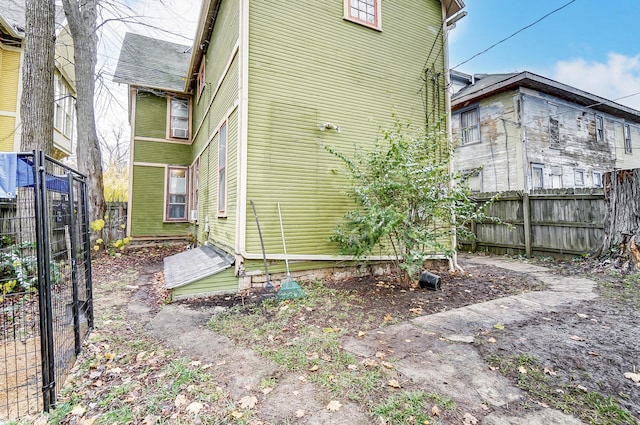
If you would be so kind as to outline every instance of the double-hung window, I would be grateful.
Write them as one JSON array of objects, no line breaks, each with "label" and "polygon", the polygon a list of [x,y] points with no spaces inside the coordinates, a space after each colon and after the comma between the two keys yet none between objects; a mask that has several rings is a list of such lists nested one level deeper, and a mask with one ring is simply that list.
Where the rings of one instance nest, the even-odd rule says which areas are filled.
[{"label": "double-hung window", "polygon": [[218,216],[226,217],[227,185],[227,122],[225,121],[221,126],[219,130],[218,147]]},{"label": "double-hung window", "polygon": [[461,124],[460,129],[461,141],[462,145],[474,143],[480,141],[480,129],[479,112],[477,108],[475,108],[470,110],[462,112],[460,115],[460,122]]},{"label": "double-hung window", "polygon": [[190,103],[188,98],[173,96],[169,96],[169,111],[170,115],[169,122],[170,120],[169,136],[170,138],[181,139],[189,139],[189,111]]},{"label": "double-hung window", "polygon": [[381,29],[381,0],[344,0],[344,7],[345,11],[344,15],[345,19],[379,30]]},{"label": "double-hung window", "polygon": [[199,70],[197,78],[197,86],[198,100],[199,100],[205,87],[205,67],[206,57],[203,57],[202,60]]},{"label": "double-hung window", "polygon": [[74,99],[62,78],[57,75],[55,76],[54,93],[55,98],[54,123],[54,127],[67,138],[71,139],[73,132],[73,119],[75,106],[74,103]]},{"label": "double-hung window", "polygon": [[585,185],[584,172],[584,170],[576,169],[574,171],[574,185],[577,187],[581,187]]},{"label": "double-hung window", "polygon": [[167,178],[166,183],[165,206],[165,221],[187,221],[187,191],[188,167],[168,166],[166,170],[166,174]]},{"label": "double-hung window", "polygon": [[544,165],[540,164],[532,163],[531,166],[532,188],[535,189],[544,189]]},{"label": "double-hung window", "polygon": [[592,172],[592,179],[593,187],[603,187],[602,178],[602,173],[600,172]]},{"label": "double-hung window", "polygon": [[631,138],[630,125],[628,124],[624,124],[623,129],[625,151],[625,153],[632,153],[632,147]]},{"label": "double-hung window", "polygon": [[604,121],[603,116],[599,115],[596,115],[596,140],[599,144],[604,142]]}]

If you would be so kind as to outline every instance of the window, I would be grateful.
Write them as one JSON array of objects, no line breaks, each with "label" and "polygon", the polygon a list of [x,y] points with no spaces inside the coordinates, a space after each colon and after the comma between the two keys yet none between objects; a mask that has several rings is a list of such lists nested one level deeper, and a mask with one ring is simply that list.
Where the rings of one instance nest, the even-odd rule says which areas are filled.
[{"label": "window", "polygon": [[198,212],[199,190],[199,158],[194,161],[193,165],[189,168],[190,182],[190,208],[189,221],[198,221]]},{"label": "window", "polygon": [[531,167],[532,189],[540,189],[544,188],[544,164],[536,164],[532,163]]},{"label": "window", "polygon": [[462,145],[468,144],[481,141],[480,140],[479,110],[476,108],[471,110],[465,111],[460,114],[461,125],[461,129],[460,131],[461,135]]},{"label": "window", "polygon": [[206,58],[207,57],[203,56],[201,64],[199,70],[197,78],[197,87],[198,99],[199,99],[204,89],[205,85],[205,66]]},{"label": "window", "polygon": [[596,140],[599,144],[604,142],[604,121],[602,116],[598,115],[596,115]]},{"label": "window", "polygon": [[578,169],[574,170],[574,184],[576,187],[580,186],[584,186],[584,170],[581,170]]},{"label": "window", "polygon": [[174,167],[168,166],[166,172],[167,178],[165,199],[166,197],[165,220],[168,221],[187,221],[187,167]]},{"label": "window", "polygon": [[631,136],[630,129],[630,125],[625,123],[623,129],[624,137],[625,153],[632,153]]},{"label": "window", "polygon": [[55,94],[54,127],[61,133],[68,138],[71,138],[73,133],[73,121],[75,105],[73,97],[65,84],[63,79],[56,75],[54,84]]},{"label": "window", "polygon": [[226,195],[227,175],[226,171],[227,159],[227,124],[225,121],[220,128],[219,132],[218,167],[218,215],[223,217],[226,213]]},{"label": "window", "polygon": [[555,147],[555,148],[559,147],[560,142],[559,127],[559,122],[557,119],[551,118],[549,120],[549,127],[550,141],[551,147]]},{"label": "window", "polygon": [[170,132],[169,137],[179,139],[189,139],[189,99],[180,97],[171,96],[169,97],[170,119]]},{"label": "window", "polygon": [[345,1],[344,5],[345,11],[344,15],[345,19],[379,30],[381,29],[381,9],[380,4],[381,0],[343,0]]},{"label": "window", "polygon": [[592,172],[592,179],[593,187],[603,187],[602,180],[602,173],[598,172]]}]

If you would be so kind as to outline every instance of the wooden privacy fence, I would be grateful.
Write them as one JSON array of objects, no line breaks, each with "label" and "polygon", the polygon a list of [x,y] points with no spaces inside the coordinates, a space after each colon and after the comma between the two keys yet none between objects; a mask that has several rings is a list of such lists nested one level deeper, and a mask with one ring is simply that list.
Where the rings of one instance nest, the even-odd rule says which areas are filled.
[{"label": "wooden privacy fence", "polygon": [[[462,249],[503,254],[548,255],[579,255],[590,254],[600,248],[604,235],[603,228],[605,209],[603,189],[552,189],[550,190],[536,190],[529,194],[520,192],[504,192],[487,210],[487,215],[500,218],[502,222],[510,225],[485,222],[472,223],[471,232],[477,236],[475,240],[461,241]],[[496,193],[481,193],[474,196],[479,204],[490,200]]]}]

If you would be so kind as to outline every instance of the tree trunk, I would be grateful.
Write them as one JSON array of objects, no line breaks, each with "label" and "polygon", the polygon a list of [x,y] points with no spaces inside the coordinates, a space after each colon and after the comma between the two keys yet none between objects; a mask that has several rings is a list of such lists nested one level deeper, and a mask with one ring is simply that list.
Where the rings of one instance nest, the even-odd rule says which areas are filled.
[{"label": "tree trunk", "polygon": [[97,10],[97,0],[62,0],[74,46],[74,52],[77,99],[76,103],[77,119],[77,147],[76,152],[79,171],[87,175],[88,179],[88,190],[89,212],[90,222],[103,217],[105,212],[102,164],[100,146],[95,124],[94,98],[95,88],[95,71],[97,60],[97,36],[96,32]]},{"label": "tree trunk", "polygon": [[34,149],[42,150],[50,156],[53,152],[54,83],[55,55],[55,12],[53,0],[27,0],[25,6],[25,21],[26,25],[24,42],[23,84],[21,100],[21,110],[22,134],[20,150],[25,151],[30,151]]},{"label": "tree trunk", "polygon": [[605,237],[600,253],[603,256],[611,258],[617,266],[621,267],[625,271],[640,271],[640,168],[631,170],[620,170],[604,174],[605,192],[605,204],[606,208],[604,226]]}]

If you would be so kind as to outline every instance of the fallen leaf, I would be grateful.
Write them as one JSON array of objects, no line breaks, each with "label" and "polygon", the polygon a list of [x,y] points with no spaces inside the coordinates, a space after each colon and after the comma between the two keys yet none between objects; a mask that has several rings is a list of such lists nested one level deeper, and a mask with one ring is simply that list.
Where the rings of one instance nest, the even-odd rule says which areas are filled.
[{"label": "fallen leaf", "polygon": [[487,341],[490,343],[496,343],[496,339],[492,337],[490,337]]},{"label": "fallen leaf", "polygon": [[143,425],[154,425],[160,420],[160,416],[151,415],[147,415],[144,419],[143,421]]},{"label": "fallen leaf", "polygon": [[105,353],[105,358],[109,361],[113,360],[115,356],[113,353],[109,352]]},{"label": "fallen leaf", "polygon": [[262,389],[262,393],[265,395],[266,395],[273,391],[273,388],[269,387]]},{"label": "fallen leaf", "polygon": [[319,359],[319,354],[317,352],[313,352],[311,353],[306,353],[306,358],[310,360]]},{"label": "fallen leaf", "polygon": [[142,351],[136,355],[136,362],[140,363],[146,356],[146,351]]},{"label": "fallen leaf", "polygon": [[409,309],[409,311],[417,315],[419,315],[423,313],[423,309],[420,307],[416,308],[413,308]]},{"label": "fallen leaf", "polygon": [[393,317],[391,315],[387,314],[383,318],[385,322],[388,322],[393,320]]},{"label": "fallen leaf", "polygon": [[585,341],[586,339],[576,335],[573,335],[568,338],[575,341]]},{"label": "fallen leaf", "polygon": [[518,369],[519,373],[523,374],[527,374],[528,373],[527,369],[523,366],[519,366]]},{"label": "fallen leaf", "polygon": [[243,413],[235,410],[231,412],[230,415],[232,417],[235,419],[239,419],[243,417]]},{"label": "fallen leaf", "polygon": [[335,330],[331,327],[325,327],[324,329],[323,327],[323,332],[326,333],[333,333]]},{"label": "fallen leaf", "polygon": [[640,374],[638,373],[626,372],[625,374],[624,372],[624,377],[631,380],[636,383],[640,383]]},{"label": "fallen leaf", "polygon": [[374,359],[371,359],[367,358],[368,359],[364,359],[362,362],[365,367],[374,367],[378,366],[378,362]]},{"label": "fallen leaf", "polygon": [[465,413],[463,417],[463,424],[466,425],[477,425],[478,423],[478,419],[471,414],[469,413]]},{"label": "fallen leaf", "polygon": [[380,359],[384,359],[386,356],[387,355],[383,352],[376,352],[375,357]]},{"label": "fallen leaf", "polygon": [[496,329],[500,330],[504,330],[505,328],[505,326],[504,325],[500,323],[495,323],[493,327]]},{"label": "fallen leaf", "polygon": [[576,388],[583,391],[587,392],[588,390],[587,388],[581,385],[576,385]]},{"label": "fallen leaf", "polygon": [[543,371],[544,374],[548,374],[552,376],[556,376],[557,374],[554,370],[545,367]]},{"label": "fallen leaf", "polygon": [[436,405],[434,405],[431,410],[432,417],[433,416],[437,416],[439,417],[441,412],[440,408]]},{"label": "fallen leaf", "polygon": [[175,398],[174,403],[175,407],[179,409],[181,407],[187,404],[187,399],[185,395],[181,394],[180,394]]},{"label": "fallen leaf", "polygon": [[111,374],[120,374],[124,371],[121,368],[117,367],[110,369],[109,372]]},{"label": "fallen leaf", "polygon": [[239,400],[239,404],[242,409],[253,409],[258,401],[256,397],[254,396],[244,396]]},{"label": "fallen leaf", "polygon": [[305,416],[306,413],[305,410],[301,409],[298,409],[295,413],[297,418],[301,418]]},{"label": "fallen leaf", "polygon": [[358,366],[354,364],[350,364],[346,367],[350,370],[351,370],[355,371],[358,370]]},{"label": "fallen leaf", "polygon": [[193,361],[189,364],[193,367],[197,367],[201,366],[202,362],[200,361]]},{"label": "fallen leaf", "polygon": [[327,410],[334,412],[339,411],[342,406],[342,405],[339,401],[335,400],[331,400],[326,407]]},{"label": "fallen leaf", "polygon": [[72,409],[71,414],[75,416],[83,416],[86,412],[86,408],[79,405]]},{"label": "fallen leaf", "polygon": [[319,370],[319,366],[318,365],[315,365],[311,366],[308,370],[312,372],[318,371]]},{"label": "fallen leaf", "polygon": [[393,369],[394,367],[392,363],[386,361],[382,361],[381,363],[383,367],[387,368],[388,369]]},{"label": "fallen leaf", "polygon": [[586,318],[589,316],[585,315],[587,314],[577,313],[577,316],[580,318]]},{"label": "fallen leaf", "polygon": [[390,379],[392,380],[389,380],[387,385],[393,388],[397,388],[395,389],[401,388],[401,384],[395,379]]},{"label": "fallen leaf", "polygon": [[358,333],[358,337],[362,337],[366,336],[366,333],[362,331],[359,331]]},{"label": "fallen leaf", "polygon": [[592,356],[599,356],[599,353],[591,351],[589,351],[588,354]]},{"label": "fallen leaf", "polygon": [[202,403],[198,402],[193,402],[186,407],[186,412],[196,415],[201,411],[204,406]]}]

